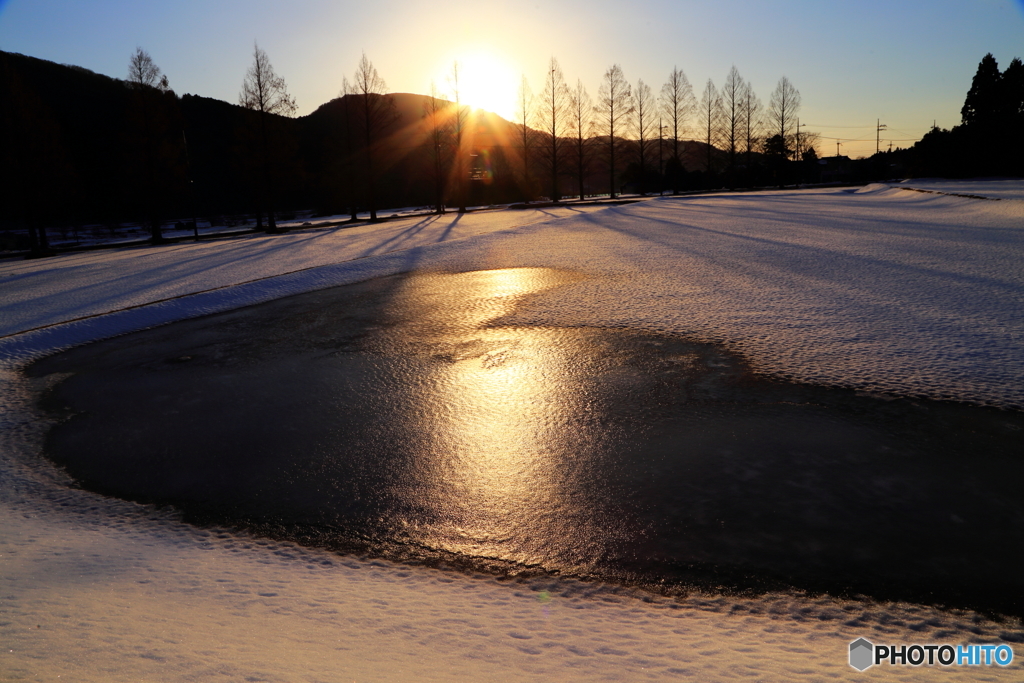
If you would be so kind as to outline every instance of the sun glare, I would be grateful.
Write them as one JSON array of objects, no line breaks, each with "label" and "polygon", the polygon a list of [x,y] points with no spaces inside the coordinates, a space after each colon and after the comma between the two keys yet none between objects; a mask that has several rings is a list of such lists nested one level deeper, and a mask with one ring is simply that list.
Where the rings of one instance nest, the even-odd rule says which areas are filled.
[{"label": "sun glare", "polygon": [[514,111],[515,98],[520,76],[508,61],[486,48],[475,48],[455,52],[439,70],[440,76],[436,78],[438,86],[450,91],[451,87],[449,79],[453,62],[457,60],[459,64],[459,79],[460,99],[464,104],[495,113],[507,119],[511,119]]}]

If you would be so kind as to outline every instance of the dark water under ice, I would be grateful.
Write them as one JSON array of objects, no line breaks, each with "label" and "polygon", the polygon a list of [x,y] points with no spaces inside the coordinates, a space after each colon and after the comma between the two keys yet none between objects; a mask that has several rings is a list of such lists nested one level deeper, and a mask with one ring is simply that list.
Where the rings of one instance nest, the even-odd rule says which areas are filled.
[{"label": "dark water under ice", "polygon": [[1020,567],[1024,554],[1024,414],[952,403],[855,395],[854,391],[776,382],[753,374],[741,359],[711,345],[636,330],[514,326],[501,321],[533,293],[570,284],[580,276],[542,268],[403,275],[293,297],[100,342],[44,359],[30,368],[30,374],[68,373],[42,400],[60,422],[49,434],[46,453],[88,489],[143,502],[173,504],[192,522],[224,524],[350,552],[508,573],[549,572],[633,583],[666,590],[796,588],[1024,612]]}]

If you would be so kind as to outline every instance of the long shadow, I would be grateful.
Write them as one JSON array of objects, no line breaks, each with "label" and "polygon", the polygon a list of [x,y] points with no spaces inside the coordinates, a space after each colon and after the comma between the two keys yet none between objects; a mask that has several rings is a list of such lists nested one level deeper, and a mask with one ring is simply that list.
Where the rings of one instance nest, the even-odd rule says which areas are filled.
[{"label": "long shadow", "polygon": [[[214,253],[204,250],[200,265],[192,265],[186,260],[173,263],[159,262],[145,269],[134,268],[116,277],[106,277],[100,282],[92,282],[22,302],[20,306],[37,308],[41,311],[39,318],[29,318],[7,334],[16,334],[52,323],[46,302],[55,301],[66,312],[65,319],[70,320],[101,314],[103,310],[98,311],[89,303],[96,300],[111,301],[111,311],[120,307],[110,297],[110,292],[137,292],[150,288],[168,289],[168,280],[216,270],[224,266],[236,268],[248,262],[258,262],[273,258],[274,253],[299,248],[305,243],[329,237],[330,231],[300,235],[282,235],[266,239],[255,248],[251,242],[235,242],[216,247]],[[400,234],[344,261],[354,260],[373,255],[383,245],[403,236]],[[429,218],[404,230],[418,232],[435,219]],[[290,270],[282,273],[256,274],[253,279],[266,279],[288,274]],[[84,303],[82,307],[67,308],[67,301],[80,298]],[[409,269],[415,268],[416,258],[410,262]],[[254,235],[247,239],[260,239],[266,236]],[[167,250],[160,252],[150,252],[154,255],[166,254]],[[185,296],[193,292],[181,292],[179,296]],[[180,248],[191,248],[195,245],[184,245]],[[326,263],[311,267],[330,266]],[[130,255],[133,260],[140,255]],[[94,267],[104,267],[98,262]]]},{"label": "long shadow", "polygon": [[452,219],[439,236],[436,242],[441,242],[445,241],[457,225],[462,219],[464,214],[456,214],[454,218]]},{"label": "long shadow", "polygon": [[[960,274],[933,268],[889,261],[874,257],[843,252],[816,246],[799,244],[787,241],[725,231],[690,222],[676,221],[645,216],[643,220],[669,226],[678,231],[682,229],[703,232],[736,241],[746,242],[770,248],[776,254],[785,251],[804,253],[805,257],[797,258],[790,257],[778,262],[781,267],[797,265],[812,260],[841,260],[856,264],[850,267],[856,269],[865,267],[895,271],[904,271],[918,275],[947,280],[966,285],[998,288],[1009,294],[1019,292],[1019,284],[977,275]],[[642,233],[638,230],[630,230],[594,220],[595,225],[636,238],[658,243],[670,248],[677,249],[682,246],[677,240],[659,239]],[[790,223],[783,218],[774,216],[770,219],[782,223]],[[810,218],[805,223],[810,226],[817,227]]]},{"label": "long shadow", "polygon": [[360,257],[363,257],[382,253],[388,246],[408,240],[427,228],[428,226],[437,221],[440,217],[436,215],[432,215],[394,234],[389,238],[373,246],[366,249],[360,253]]}]

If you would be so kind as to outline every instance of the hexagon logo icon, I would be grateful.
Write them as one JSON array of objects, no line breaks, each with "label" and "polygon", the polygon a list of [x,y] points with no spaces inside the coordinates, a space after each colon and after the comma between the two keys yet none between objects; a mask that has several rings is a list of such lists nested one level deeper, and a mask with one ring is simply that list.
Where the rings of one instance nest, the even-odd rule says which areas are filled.
[{"label": "hexagon logo icon", "polygon": [[864,638],[859,638],[849,644],[849,665],[859,671],[863,671],[873,665],[873,653],[874,647],[872,643]]}]

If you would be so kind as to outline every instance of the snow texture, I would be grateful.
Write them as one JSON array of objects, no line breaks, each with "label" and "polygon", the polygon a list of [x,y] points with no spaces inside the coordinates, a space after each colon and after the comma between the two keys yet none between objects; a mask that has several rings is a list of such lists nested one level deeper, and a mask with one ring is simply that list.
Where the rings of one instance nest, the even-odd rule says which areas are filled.
[{"label": "snow texture", "polygon": [[48,423],[32,404],[40,385],[17,371],[34,358],[95,339],[297,293],[414,269],[444,271],[540,265],[577,271],[586,278],[524,300],[510,320],[526,324],[627,326],[683,334],[728,345],[768,374],[897,394],[942,397],[1008,407],[1024,407],[1024,194],[1000,184],[1001,202],[917,192],[881,185],[859,191],[819,190],[655,199],[627,206],[496,212],[162,247],[99,251],[33,261],[0,261],[0,680],[128,681],[133,680],[395,681],[812,680],[854,677],[846,662],[848,642],[862,635],[878,643],[991,642],[1001,638],[1017,645],[1013,667],[873,668],[867,673],[878,680],[940,677],[944,680],[1020,680],[1024,630],[1018,620],[993,621],[969,612],[785,594],[743,598],[696,594],[677,601],[562,578],[506,581],[343,556],[183,525],[172,514],[81,491],[38,456]]}]

